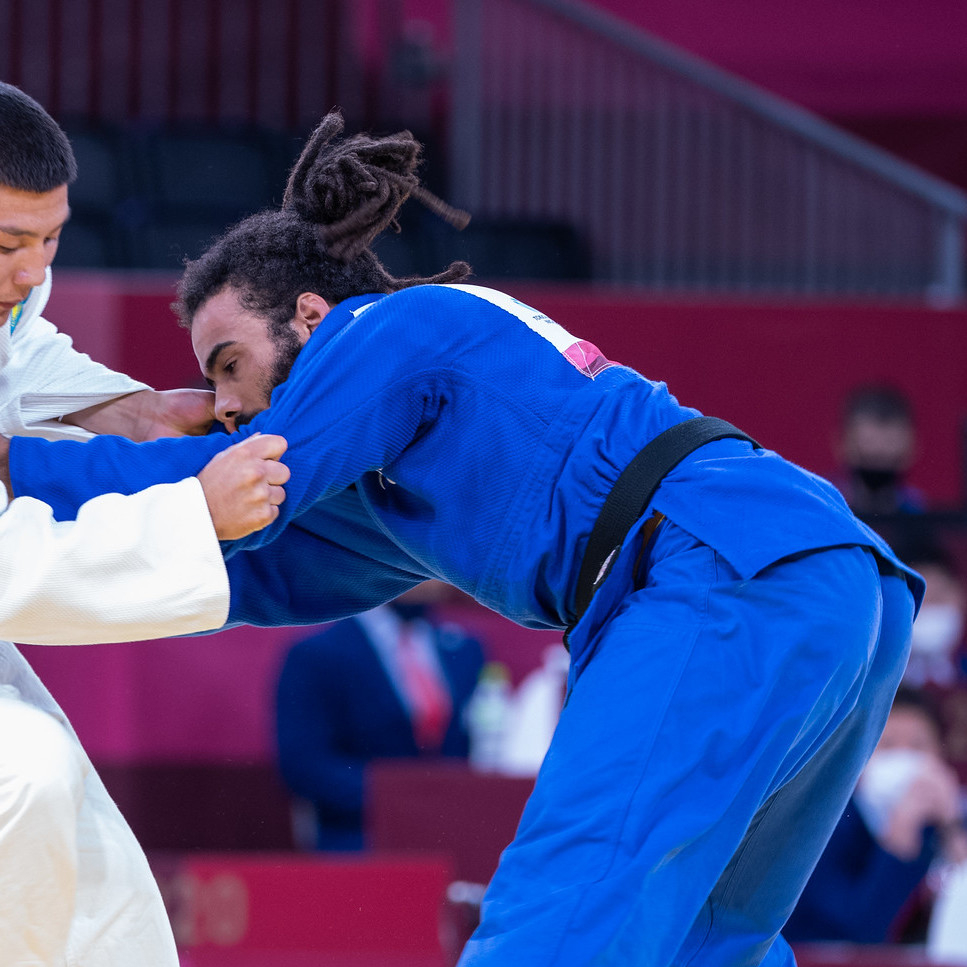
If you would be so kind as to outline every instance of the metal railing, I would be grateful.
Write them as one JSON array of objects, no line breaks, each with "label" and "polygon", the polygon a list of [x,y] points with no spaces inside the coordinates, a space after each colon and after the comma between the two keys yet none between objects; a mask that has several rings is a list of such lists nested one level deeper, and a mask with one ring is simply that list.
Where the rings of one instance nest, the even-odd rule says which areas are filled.
[{"label": "metal railing", "polygon": [[590,250],[593,279],[665,290],[906,298],[947,304],[963,297],[963,234],[967,195],[800,109],[575,0],[456,0],[451,163],[452,199],[480,217],[566,222],[578,228]]}]

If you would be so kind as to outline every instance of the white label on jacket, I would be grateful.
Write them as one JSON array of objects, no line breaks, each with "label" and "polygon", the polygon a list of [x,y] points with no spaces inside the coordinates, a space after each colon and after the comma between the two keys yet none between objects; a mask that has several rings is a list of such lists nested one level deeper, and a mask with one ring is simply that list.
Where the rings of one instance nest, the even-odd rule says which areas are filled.
[{"label": "white label on jacket", "polygon": [[580,372],[592,379],[605,369],[616,364],[607,359],[596,346],[585,340],[576,338],[546,315],[505,293],[486,287],[472,285],[452,284],[446,287],[460,290],[482,299],[515,316],[523,322],[534,332],[549,342]]}]

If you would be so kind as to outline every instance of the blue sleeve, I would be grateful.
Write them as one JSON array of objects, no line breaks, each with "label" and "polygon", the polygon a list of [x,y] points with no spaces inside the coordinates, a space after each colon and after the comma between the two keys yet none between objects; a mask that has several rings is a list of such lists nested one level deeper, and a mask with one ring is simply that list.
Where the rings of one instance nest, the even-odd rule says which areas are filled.
[{"label": "blue sleeve", "polygon": [[121,437],[102,434],[84,442],[62,440],[50,441],[35,437],[15,437],[11,439],[9,462],[12,487],[15,496],[33,496],[50,504],[57,520],[74,520],[80,506],[93,497],[105,493],[131,494],[158,483],[171,483],[197,474],[213,456],[237,441],[223,433],[214,433],[206,436],[167,438],[145,443],[136,443]]}]

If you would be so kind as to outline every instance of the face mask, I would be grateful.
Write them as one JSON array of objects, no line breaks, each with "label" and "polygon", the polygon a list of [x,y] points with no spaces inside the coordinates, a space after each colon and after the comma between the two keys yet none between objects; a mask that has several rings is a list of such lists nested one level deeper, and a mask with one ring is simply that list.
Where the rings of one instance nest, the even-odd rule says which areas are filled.
[{"label": "face mask", "polygon": [[907,749],[886,749],[874,753],[863,771],[855,793],[855,800],[865,822],[872,833],[877,836],[885,829],[894,808],[922,767],[926,754],[920,751]]},{"label": "face mask", "polygon": [[896,470],[888,469],[879,469],[860,466],[856,466],[851,469],[854,476],[871,492],[879,492],[896,486],[900,476]]},{"label": "face mask", "polygon": [[948,657],[961,641],[964,629],[964,614],[955,604],[929,604],[922,607],[913,625],[912,634],[912,654],[927,657]]}]

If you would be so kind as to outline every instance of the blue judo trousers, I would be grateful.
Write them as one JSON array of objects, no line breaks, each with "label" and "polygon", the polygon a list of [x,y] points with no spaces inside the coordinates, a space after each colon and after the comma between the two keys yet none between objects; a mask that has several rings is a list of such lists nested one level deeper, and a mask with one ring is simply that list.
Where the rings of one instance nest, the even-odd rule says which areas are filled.
[{"label": "blue judo trousers", "polygon": [[[910,628],[923,585],[849,509],[833,486],[771,452],[728,438],[704,445],[667,474],[643,517],[625,538],[613,567],[569,637],[573,653],[568,700],[530,801],[484,899],[482,922],[463,955],[461,967],[734,965],[793,962],[779,933],[877,741],[905,664]],[[325,622],[372,607],[431,577],[447,581],[503,615],[529,627],[564,629],[573,622],[578,573],[591,529],[618,476],[644,446],[668,428],[700,414],[678,402],[665,385],[616,364],[536,310],[490,288],[456,285],[414,287],[391,295],[351,298],[329,311],[265,411],[231,438],[223,434],[137,444],[111,437],[82,443],[15,439],[9,456],[14,492],[45,498],[59,517],[72,518],[81,502],[105,490],[127,492],[194,474],[219,450],[254,431],[281,433],[289,440],[287,499],[275,524],[224,549],[232,585],[231,621],[262,625]],[[642,522],[655,511],[666,517],[645,547]]]},{"label": "blue judo trousers", "polygon": [[776,564],[746,581],[719,554],[667,521],[649,544],[641,587],[633,580],[637,532],[631,535],[616,566],[571,640],[574,652],[569,699],[513,843],[506,849],[485,900],[482,924],[466,949],[460,965],[716,965],[793,964],[793,955],[779,934],[855,785],[887,716],[906,656],[914,603],[899,573],[880,575],[875,554],[858,546],[817,551]]}]

